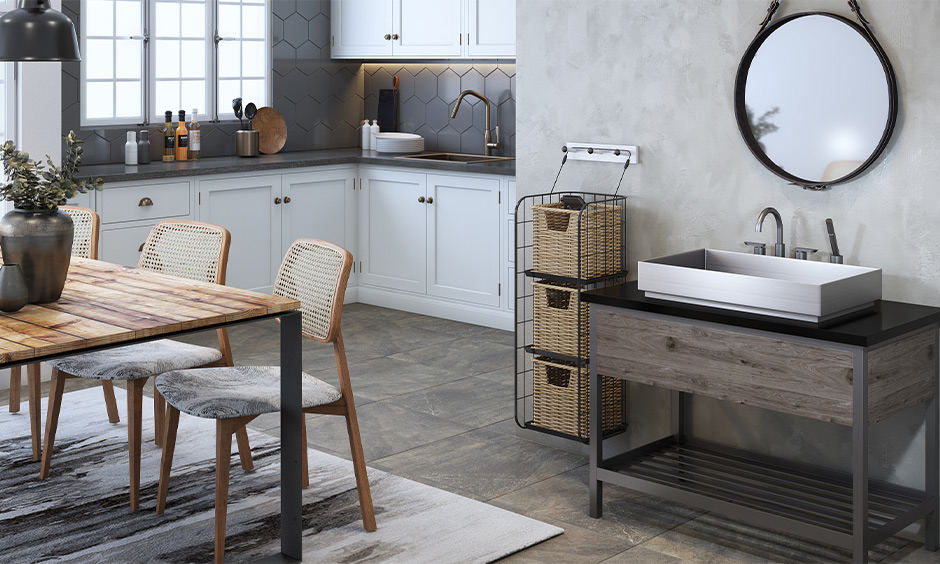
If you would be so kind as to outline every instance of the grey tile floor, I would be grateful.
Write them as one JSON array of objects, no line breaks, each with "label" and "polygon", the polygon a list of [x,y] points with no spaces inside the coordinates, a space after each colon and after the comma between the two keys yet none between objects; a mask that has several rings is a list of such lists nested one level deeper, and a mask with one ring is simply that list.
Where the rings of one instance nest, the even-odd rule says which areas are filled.
[{"label": "grey tile floor", "polygon": [[[521,433],[513,420],[513,335],[507,332],[360,304],[344,307],[343,332],[366,458],[370,466],[557,525],[565,529],[565,534],[502,560],[508,563],[588,563],[623,564],[800,562],[850,562],[849,552],[756,528],[620,488],[606,486],[603,520],[587,516],[587,457],[537,442],[531,434]],[[278,363],[278,326],[272,321],[231,329],[230,338],[236,363],[261,365]],[[345,425],[340,417],[307,416],[309,446],[348,458]],[[873,562],[940,564],[940,553],[925,552],[920,543],[894,538],[878,546],[870,555]],[[303,352],[304,370],[335,384],[335,364],[331,346],[306,340]],[[250,426],[259,431],[278,434],[278,415],[258,417]],[[214,345],[215,333],[205,333],[186,339],[199,344]],[[7,405],[8,392],[0,390],[0,404]],[[67,391],[83,383],[69,381]]]}]

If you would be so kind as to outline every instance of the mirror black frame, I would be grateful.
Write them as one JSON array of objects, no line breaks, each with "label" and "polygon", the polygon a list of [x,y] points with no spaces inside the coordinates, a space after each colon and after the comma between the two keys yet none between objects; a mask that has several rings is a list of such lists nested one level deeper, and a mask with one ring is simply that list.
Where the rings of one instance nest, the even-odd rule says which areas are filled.
[{"label": "mirror black frame", "polygon": [[[734,90],[735,94],[734,105],[735,115],[739,130],[750,151],[767,169],[795,185],[812,190],[824,190],[832,185],[849,181],[863,173],[882,153],[890,140],[897,120],[898,110],[898,92],[897,79],[893,68],[886,54],[870,30],[842,16],[826,12],[803,12],[784,17],[762,29],[747,48],[737,71]],[[807,180],[794,175],[781,168],[763,151],[754,135],[747,117],[745,102],[745,96],[747,77],[752,61],[765,40],[776,30],[787,23],[805,16],[823,16],[833,18],[842,22],[849,26],[865,38],[876,54],[883,67],[889,91],[889,112],[883,135],[873,152],[857,169],[840,178],[827,182]]]}]

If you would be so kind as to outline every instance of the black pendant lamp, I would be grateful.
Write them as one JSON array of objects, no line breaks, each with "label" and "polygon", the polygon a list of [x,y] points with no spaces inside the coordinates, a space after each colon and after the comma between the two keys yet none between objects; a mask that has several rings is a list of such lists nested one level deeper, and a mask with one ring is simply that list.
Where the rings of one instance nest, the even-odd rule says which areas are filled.
[{"label": "black pendant lamp", "polygon": [[18,9],[12,10],[0,16],[0,61],[80,61],[79,47],[75,28],[70,19],[61,12],[51,9],[49,0],[20,0]]}]

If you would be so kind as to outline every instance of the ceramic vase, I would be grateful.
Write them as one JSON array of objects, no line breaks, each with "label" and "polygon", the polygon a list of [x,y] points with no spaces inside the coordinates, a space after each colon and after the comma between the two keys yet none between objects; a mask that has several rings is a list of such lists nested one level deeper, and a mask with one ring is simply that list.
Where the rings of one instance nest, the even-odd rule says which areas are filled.
[{"label": "ceramic vase", "polygon": [[28,303],[44,303],[56,301],[61,296],[69,267],[74,230],[71,216],[58,210],[30,210],[14,209],[4,215],[0,221],[0,243],[5,263],[20,265],[28,290]]},{"label": "ceramic vase", "polygon": [[18,264],[3,264],[0,268],[0,311],[7,312],[13,312],[17,311],[27,304],[29,295],[24,275],[21,268]]}]

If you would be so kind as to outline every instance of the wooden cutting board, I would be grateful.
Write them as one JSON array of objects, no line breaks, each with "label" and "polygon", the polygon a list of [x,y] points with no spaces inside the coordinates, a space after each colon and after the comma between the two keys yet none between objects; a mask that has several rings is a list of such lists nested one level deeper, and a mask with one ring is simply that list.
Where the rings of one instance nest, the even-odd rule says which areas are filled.
[{"label": "wooden cutting board", "polygon": [[259,131],[259,148],[261,153],[268,154],[274,154],[281,150],[286,143],[287,133],[287,129],[285,121],[281,114],[271,107],[263,107],[258,109],[256,117],[252,120],[252,129]]}]

